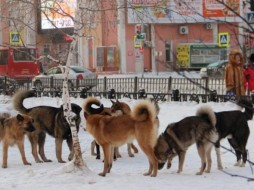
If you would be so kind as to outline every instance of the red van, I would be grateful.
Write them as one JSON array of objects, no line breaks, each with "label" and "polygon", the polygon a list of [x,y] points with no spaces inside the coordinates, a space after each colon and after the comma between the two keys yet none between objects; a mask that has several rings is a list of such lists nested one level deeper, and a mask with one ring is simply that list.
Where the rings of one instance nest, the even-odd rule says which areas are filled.
[{"label": "red van", "polygon": [[0,51],[0,75],[10,77],[8,78],[21,79],[31,79],[35,76],[40,74],[41,68],[41,66],[38,60],[36,60],[39,56],[38,49],[36,48],[1,48]]}]

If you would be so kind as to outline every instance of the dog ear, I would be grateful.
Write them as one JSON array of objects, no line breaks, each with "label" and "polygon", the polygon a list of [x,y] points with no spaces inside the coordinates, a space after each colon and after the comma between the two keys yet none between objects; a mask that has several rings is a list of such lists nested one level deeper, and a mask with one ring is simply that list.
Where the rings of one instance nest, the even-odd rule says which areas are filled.
[{"label": "dog ear", "polygon": [[16,118],[17,118],[18,121],[23,121],[24,119],[24,118],[21,114],[17,114]]},{"label": "dog ear", "polygon": [[110,100],[113,105],[114,105],[115,103],[117,103],[112,100]]}]

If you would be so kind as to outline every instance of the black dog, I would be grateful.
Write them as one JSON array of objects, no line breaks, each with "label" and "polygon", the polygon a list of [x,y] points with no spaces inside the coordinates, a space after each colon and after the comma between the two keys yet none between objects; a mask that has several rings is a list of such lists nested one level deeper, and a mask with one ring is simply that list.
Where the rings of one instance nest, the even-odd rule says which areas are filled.
[{"label": "black dog", "polygon": [[[246,100],[239,100],[238,105],[246,109],[245,110],[244,112],[240,111],[241,110],[231,111],[215,112],[216,118],[216,126],[219,136],[219,138],[215,145],[218,161],[217,159],[218,165],[218,169],[223,169],[220,156],[220,149],[219,151],[220,144],[220,140],[226,137],[228,138],[228,141],[235,151],[237,160],[237,163],[234,165],[244,167],[247,160],[247,153],[246,146],[248,139],[250,131],[249,129],[248,122],[247,121],[252,119],[253,117],[253,107],[252,103]],[[241,160],[242,158],[242,162],[241,164]]]}]

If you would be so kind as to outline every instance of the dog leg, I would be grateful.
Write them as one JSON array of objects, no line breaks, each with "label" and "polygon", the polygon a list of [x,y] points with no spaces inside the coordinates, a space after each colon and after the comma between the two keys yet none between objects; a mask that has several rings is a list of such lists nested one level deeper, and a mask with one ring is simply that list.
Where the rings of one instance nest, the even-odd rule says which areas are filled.
[{"label": "dog leg", "polygon": [[167,163],[167,169],[170,169],[172,164],[171,164],[174,157],[177,156],[177,153],[173,153],[175,154],[170,154],[172,155],[168,156]]},{"label": "dog leg", "polygon": [[7,168],[8,153],[8,149],[9,145],[8,144],[4,139],[3,144],[3,159],[2,168]]},{"label": "dog leg", "polygon": [[69,148],[70,154],[69,152],[68,160],[71,161],[73,159],[74,155],[73,142],[72,138],[67,138],[66,141]]},{"label": "dog leg", "polygon": [[94,139],[91,143],[91,154],[92,156],[96,156],[97,154],[96,155],[94,148],[95,150],[95,143],[96,143]]},{"label": "dog leg", "polygon": [[133,143],[128,143],[127,146],[128,153],[129,157],[134,157],[134,155],[131,151],[131,144]]},{"label": "dog leg", "polygon": [[215,147],[217,148],[215,148],[217,159],[217,168],[220,170],[224,169],[223,168],[221,160],[220,148]]},{"label": "dog leg", "polygon": [[115,161],[117,158],[121,158],[122,157],[119,151],[119,147],[115,147],[114,150],[114,155],[115,159],[114,157]]},{"label": "dog leg", "polygon": [[95,142],[96,150],[97,154],[96,159],[100,159],[100,145]]},{"label": "dog leg", "polygon": [[65,163],[67,162],[63,161],[61,156],[62,154],[62,144],[63,140],[59,138],[55,138],[56,152],[56,156],[59,163]]},{"label": "dog leg", "polygon": [[113,158],[115,155],[115,149],[116,147],[111,146],[110,151],[109,165],[109,166],[108,172],[109,174],[112,167],[113,163]]},{"label": "dog leg", "polygon": [[155,177],[157,176],[158,166],[158,160],[157,160],[152,147],[144,145],[138,142],[141,148],[146,155],[149,161],[149,167],[148,172],[147,172],[142,175],[146,176],[150,175],[151,177]]},{"label": "dog leg", "polygon": [[197,145],[199,155],[201,159],[201,164],[200,171],[195,174],[198,175],[202,175],[206,167],[206,155],[205,148],[204,146],[206,145],[201,144],[203,145],[199,145],[199,148]]},{"label": "dog leg", "polygon": [[37,151],[38,139],[37,135],[35,135],[33,136],[28,133],[28,137],[31,144],[32,150],[32,154],[34,158],[36,163],[42,163],[42,162],[39,158]]},{"label": "dog leg", "polygon": [[138,153],[138,148],[132,143],[130,144],[132,149],[133,149],[134,153]]},{"label": "dog leg", "polygon": [[211,157],[212,145],[207,149],[206,156],[207,164],[207,168],[205,172],[208,173],[210,173],[211,169],[212,160]]},{"label": "dog leg", "polygon": [[47,159],[44,152],[44,148],[46,136],[47,135],[43,132],[41,132],[38,137],[39,151],[39,153],[41,157],[44,162],[52,162],[52,160]]},{"label": "dog leg", "polygon": [[111,146],[108,144],[104,145],[102,147],[104,155],[104,167],[103,172],[99,173],[99,175],[105,177],[107,172],[108,172],[109,168],[109,160],[111,155],[110,154],[110,150]]},{"label": "dog leg", "polygon": [[26,159],[24,148],[24,141],[20,142],[17,143],[22,159],[24,165],[31,165],[31,163],[29,163]]},{"label": "dog leg", "polygon": [[181,173],[183,170],[183,166],[185,158],[186,153],[187,152],[183,151],[178,154],[179,158],[179,162],[178,169],[177,173]]}]

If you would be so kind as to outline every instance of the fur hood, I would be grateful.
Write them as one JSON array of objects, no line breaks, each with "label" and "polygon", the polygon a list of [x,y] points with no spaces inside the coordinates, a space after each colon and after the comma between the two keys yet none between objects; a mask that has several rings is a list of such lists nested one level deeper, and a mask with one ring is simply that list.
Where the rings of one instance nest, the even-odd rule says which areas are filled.
[{"label": "fur hood", "polygon": [[[238,50],[236,49],[235,49],[231,51],[229,55],[229,64],[231,64],[233,66],[241,66],[241,68],[244,64],[244,61],[242,53]],[[236,55],[240,55],[240,64],[241,65],[237,64],[235,57]]]}]

